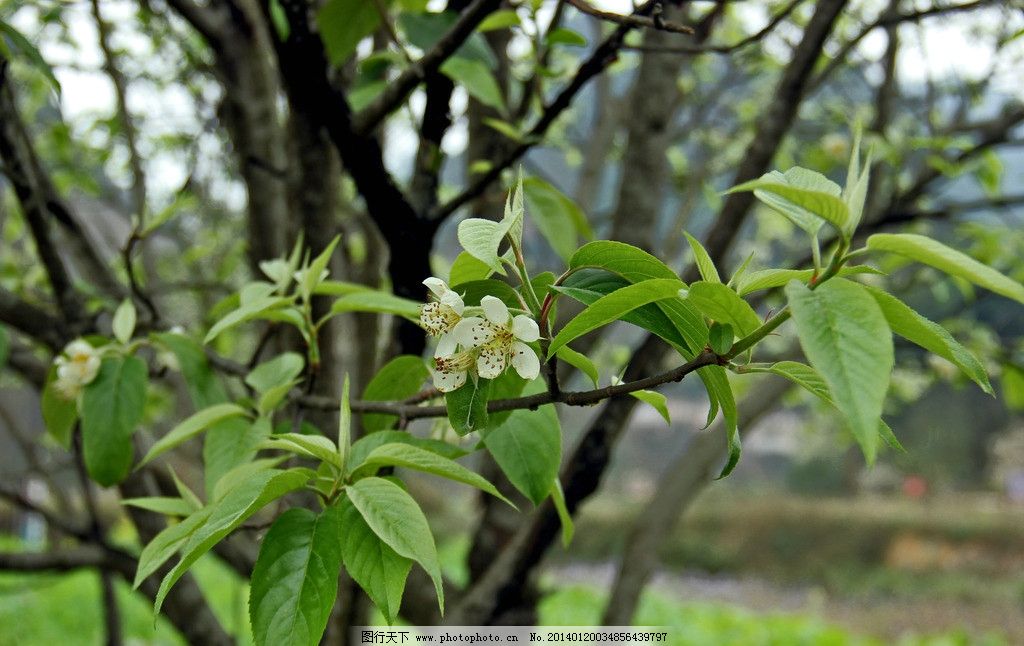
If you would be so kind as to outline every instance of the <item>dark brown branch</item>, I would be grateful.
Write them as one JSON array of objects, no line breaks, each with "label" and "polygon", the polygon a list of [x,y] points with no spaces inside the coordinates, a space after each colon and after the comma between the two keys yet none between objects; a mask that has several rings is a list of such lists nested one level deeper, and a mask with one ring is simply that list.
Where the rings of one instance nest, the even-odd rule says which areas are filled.
[{"label": "dark brown branch", "polygon": [[425,55],[413,63],[394,80],[389,82],[385,90],[369,105],[352,119],[353,129],[356,133],[365,134],[372,131],[392,112],[400,106],[423,79],[437,71],[440,67],[469,37],[480,23],[500,5],[500,0],[475,0],[460,16],[456,22]]},{"label": "dark brown branch", "polygon": [[[577,93],[585,86],[590,79],[604,71],[616,59],[625,37],[634,27],[624,23],[602,42],[585,62],[581,64],[572,80],[543,110],[535,124],[528,130],[523,139],[462,192],[430,213],[430,219],[436,221],[442,220],[483,193],[502,173],[519,159],[539,141],[558,117],[569,107]],[[642,16],[650,12],[656,3],[650,0],[635,11],[633,16]]]},{"label": "dark brown branch", "polygon": [[694,34],[694,29],[688,26],[666,21],[660,18],[660,11],[656,10],[652,16],[637,15],[633,14],[628,15],[605,11],[595,8],[585,0],[567,0],[568,3],[582,13],[592,16],[601,20],[632,28],[647,28],[679,34]]},{"label": "dark brown branch", "polygon": [[50,313],[34,305],[23,300],[5,289],[0,288],[0,321],[10,326],[29,337],[33,338],[44,344],[53,350],[60,350],[71,337],[62,320]]},{"label": "dark brown branch", "polygon": [[789,4],[771,18],[764,28],[732,44],[724,45],[685,45],[671,46],[627,45],[623,47],[624,50],[651,53],[680,54],[694,55],[707,53],[722,54],[730,54],[762,40],[789,16],[804,0],[792,0]]},{"label": "dark brown branch", "polygon": [[0,571],[27,571],[31,572],[44,571],[64,572],[84,568],[98,568],[103,570],[116,569],[118,565],[118,560],[105,550],[98,546],[92,545],[83,545],[78,547],[51,552],[32,553],[0,553]]}]

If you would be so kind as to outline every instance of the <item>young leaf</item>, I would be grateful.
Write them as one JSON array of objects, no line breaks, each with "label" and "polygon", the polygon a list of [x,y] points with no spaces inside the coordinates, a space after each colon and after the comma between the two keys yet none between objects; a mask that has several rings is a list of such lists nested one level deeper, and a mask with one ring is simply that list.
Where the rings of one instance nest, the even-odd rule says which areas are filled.
[{"label": "young leaf", "polygon": [[479,431],[486,427],[488,420],[487,404],[490,388],[490,380],[479,378],[475,380],[470,379],[462,386],[454,391],[445,394],[446,403],[449,421],[456,432],[460,435],[465,435],[473,431]]},{"label": "young leaf", "polygon": [[341,467],[341,459],[338,453],[338,448],[328,438],[318,435],[306,435],[298,433],[287,433],[271,436],[260,444],[261,449],[274,449],[288,451],[304,457],[323,461],[336,467]]},{"label": "young leaf", "polygon": [[442,614],[444,610],[444,595],[442,579],[434,539],[424,514],[415,500],[398,485],[382,478],[368,477],[349,485],[346,490],[349,499],[375,534],[398,554],[418,562],[433,580]]},{"label": "young leaf", "polygon": [[498,249],[507,230],[498,222],[476,218],[470,218],[459,223],[457,231],[458,240],[467,253],[485,264],[492,271],[501,275],[505,274],[498,253]]},{"label": "young leaf", "polygon": [[472,255],[465,251],[461,251],[458,255],[453,263],[449,273],[449,277],[448,284],[454,286],[473,281],[486,279],[491,275],[493,270],[484,262],[479,260]]},{"label": "young leaf", "polygon": [[729,189],[727,193],[753,191],[756,197],[777,212],[786,217],[813,237],[817,235],[823,220],[831,224],[845,236],[844,228],[849,219],[849,212],[841,197],[841,188],[820,174],[800,167],[788,169],[785,174],[773,171],[756,180],[749,181]]},{"label": "young leaf", "polygon": [[243,416],[247,415],[246,410],[235,404],[226,403],[215,405],[197,412],[180,423],[154,444],[140,463],[139,467],[143,466],[165,452],[178,446],[207,429],[214,424],[227,418]]},{"label": "young leaf", "polygon": [[850,216],[846,228],[846,236],[852,236],[862,217],[868,186],[872,161],[870,150],[862,172],[860,168],[860,153],[861,131],[859,124],[855,131],[854,138],[845,186],[842,196],[848,207]]},{"label": "young leaf", "polygon": [[513,411],[503,424],[485,433],[483,442],[511,483],[536,505],[540,504],[549,493],[560,466],[561,456],[561,438],[559,421],[553,406],[545,405],[535,411],[521,410]]},{"label": "young leaf", "polygon": [[735,291],[719,282],[698,281],[690,285],[686,292],[685,299],[712,320],[730,325],[741,337],[748,335],[761,326],[761,320],[749,304],[740,297]]},{"label": "young leaf", "polygon": [[277,518],[264,538],[252,573],[249,600],[249,615],[256,645],[314,646],[320,642],[336,597],[342,558],[340,538],[345,533],[340,506],[326,507],[319,515],[307,509],[291,508]]},{"label": "young leaf", "polygon": [[115,311],[112,321],[112,330],[116,339],[122,344],[126,344],[130,341],[136,325],[136,310],[131,300],[126,298],[122,302]]},{"label": "young leaf", "polygon": [[922,316],[895,297],[877,288],[863,286],[877,302],[890,326],[892,332],[951,362],[988,394],[994,394],[983,364],[968,350],[959,343],[941,326]]},{"label": "young leaf", "polygon": [[694,261],[703,280],[708,282],[721,283],[721,279],[712,259],[701,243],[689,233],[684,231],[685,238],[686,237],[694,255]]},{"label": "young leaf", "polygon": [[800,343],[811,364],[824,378],[836,404],[869,462],[873,462],[877,449],[878,427],[894,361],[892,334],[884,315],[873,297],[858,284],[845,281],[827,281],[813,291],[795,281],[788,284],[785,289],[797,328]]},{"label": "young leaf", "polygon": [[561,534],[563,547],[568,547],[571,543],[575,532],[572,516],[567,507],[562,487],[559,479],[556,476],[550,494],[561,524],[562,532]]},{"label": "young leaf", "polygon": [[269,418],[259,418],[254,422],[246,417],[231,417],[211,425],[204,434],[203,457],[205,488],[208,498],[213,499],[216,486],[223,476],[239,465],[249,462],[257,453],[258,447],[263,440],[270,436],[272,430]]},{"label": "young leaf", "polygon": [[135,356],[104,358],[95,380],[85,387],[81,408],[83,456],[89,474],[99,485],[108,486],[121,482],[130,472],[132,458],[132,446],[131,437],[137,424],[141,421],[145,403],[148,380],[146,364]]},{"label": "young leaf", "polygon": [[339,458],[339,466],[343,472],[346,470],[347,462],[351,447],[351,433],[352,415],[349,398],[350,390],[350,383],[348,374],[346,373],[343,384],[342,395],[339,406],[337,450]]},{"label": "young leaf", "polygon": [[594,236],[584,213],[570,198],[540,178],[530,177],[523,182],[526,201],[529,206],[528,213],[540,232],[555,251],[564,260],[568,260],[576,250],[579,237],[589,239]]},{"label": "young leaf", "polygon": [[593,362],[585,355],[574,350],[567,345],[564,345],[556,351],[557,358],[580,370],[592,381],[596,388],[599,381],[599,373],[597,368]]},{"label": "young leaf", "polygon": [[357,466],[361,464],[371,452],[380,446],[391,443],[400,443],[412,445],[452,460],[463,457],[469,453],[459,446],[438,440],[417,437],[405,431],[385,430],[366,435],[352,444],[348,464]]},{"label": "young leaf", "polygon": [[424,449],[406,443],[389,443],[378,447],[369,453],[361,463],[354,467],[351,477],[356,480],[373,474],[381,467],[402,467],[435,475],[478,488],[513,506],[494,486],[483,477],[453,461]]},{"label": "young leaf", "polygon": [[716,479],[726,478],[735,468],[740,460],[742,448],[740,435],[738,427],[738,412],[727,374],[723,366],[711,365],[698,370],[698,374],[702,379],[712,404],[712,409],[709,413],[707,424],[710,425],[714,418],[715,407],[719,406],[722,412],[726,429],[728,456],[726,463]]},{"label": "young leaf", "polygon": [[654,408],[667,424],[671,425],[671,418],[667,404],[667,398],[661,393],[649,390],[640,390],[629,393],[630,395]]},{"label": "young leaf", "polygon": [[66,448],[71,446],[71,434],[75,423],[78,419],[78,413],[75,399],[66,399],[56,388],[57,371],[54,365],[48,371],[47,376],[40,398],[42,416],[46,430],[57,443]]},{"label": "young leaf", "polygon": [[[807,283],[814,275],[814,269],[799,270],[789,269],[768,269],[751,272],[736,282],[736,291],[741,297],[756,291],[784,286],[792,280]],[[847,276],[861,274],[883,274],[885,273],[866,265],[849,265],[841,268],[838,274],[840,276]]]},{"label": "young leaf", "polygon": [[[403,355],[393,359],[381,368],[365,388],[362,399],[369,401],[390,401],[399,400],[416,394],[430,376],[429,371],[421,356]],[[392,427],[398,419],[396,415],[367,414],[362,417],[363,430],[367,433],[371,433]]]},{"label": "young leaf", "polygon": [[178,551],[183,547],[190,538],[206,521],[210,517],[211,508],[205,508],[194,512],[180,522],[170,525],[154,537],[143,549],[140,555],[133,584],[133,588],[137,589],[143,581],[155,572]]},{"label": "young leaf", "polygon": [[377,536],[348,498],[344,497],[337,503],[341,510],[342,518],[341,549],[345,568],[349,575],[361,586],[390,624],[397,618],[407,577],[412,565],[412,560],[399,554]]},{"label": "young leaf", "polygon": [[158,612],[171,587],[199,558],[261,508],[270,502],[300,487],[316,475],[310,469],[296,468],[285,471],[266,469],[254,473],[242,481],[209,507],[209,515],[205,522],[190,535],[182,550],[182,557],[162,581],[155,600],[155,612]]},{"label": "young leaf", "polygon": [[867,247],[872,250],[893,252],[930,266],[1021,303],[1024,303],[1024,285],[962,253],[926,236],[914,234],[874,234],[867,239]]},{"label": "young leaf", "polygon": [[245,383],[259,393],[265,393],[284,384],[289,384],[301,374],[305,366],[305,361],[301,354],[293,352],[286,352],[262,363],[252,370],[245,378]]},{"label": "young leaf", "polygon": [[558,349],[582,335],[618,319],[637,308],[659,300],[678,298],[678,291],[686,286],[677,278],[645,280],[622,288],[600,298],[564,326],[553,339],[548,350],[548,357],[554,356]]},{"label": "young leaf", "polygon": [[262,296],[246,303],[231,311],[212,326],[204,339],[204,343],[208,344],[225,331],[243,323],[260,317],[270,311],[291,303],[290,299],[282,297]]}]

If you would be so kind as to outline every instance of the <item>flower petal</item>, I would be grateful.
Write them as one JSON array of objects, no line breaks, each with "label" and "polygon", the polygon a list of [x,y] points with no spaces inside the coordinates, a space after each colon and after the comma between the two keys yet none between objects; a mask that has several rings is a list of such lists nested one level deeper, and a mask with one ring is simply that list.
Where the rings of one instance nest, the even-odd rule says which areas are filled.
[{"label": "flower petal", "polygon": [[509,314],[508,307],[498,298],[489,295],[483,297],[480,303],[486,317],[491,323],[501,326],[507,326],[509,321]]},{"label": "flower petal", "polygon": [[538,378],[540,366],[539,360],[535,352],[526,344],[519,342],[514,342],[512,348],[511,364],[522,379],[532,380]]},{"label": "flower petal", "polygon": [[454,311],[457,315],[461,316],[464,310],[464,304],[463,300],[459,294],[451,290],[447,290],[444,294],[440,296],[440,303],[446,305]]},{"label": "flower petal", "polygon": [[433,379],[434,387],[441,392],[445,393],[453,391],[465,384],[467,376],[466,371],[452,372],[445,372],[433,370]]},{"label": "flower petal", "polygon": [[494,339],[497,333],[493,325],[479,317],[468,317],[461,320],[454,328],[453,334],[458,342],[465,348],[475,348],[490,342]]},{"label": "flower petal", "polygon": [[440,336],[434,356],[437,357],[449,357],[455,354],[458,345],[458,341],[453,331],[451,331]]},{"label": "flower petal", "polygon": [[434,294],[440,298],[444,296],[446,292],[450,291],[445,282],[438,278],[434,277],[429,277],[421,282]]},{"label": "flower petal", "polygon": [[428,333],[435,336],[446,332],[449,326],[447,319],[444,315],[443,306],[441,303],[431,302],[423,305],[421,309],[420,318],[421,323]]},{"label": "flower petal", "polygon": [[525,315],[518,315],[513,318],[512,325],[512,331],[514,336],[521,341],[529,343],[538,340],[540,336],[538,325],[533,319]]},{"label": "flower petal", "polygon": [[477,361],[477,367],[479,376],[483,378],[490,379],[496,378],[505,370],[507,363],[507,358],[503,348],[492,345],[488,345],[481,348]]}]

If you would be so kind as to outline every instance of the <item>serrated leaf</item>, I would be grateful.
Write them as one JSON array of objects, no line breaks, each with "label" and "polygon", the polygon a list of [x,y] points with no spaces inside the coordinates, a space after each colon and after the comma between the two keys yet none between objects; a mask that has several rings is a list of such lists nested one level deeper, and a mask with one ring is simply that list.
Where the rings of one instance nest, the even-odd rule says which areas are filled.
[{"label": "serrated leaf", "polygon": [[694,255],[694,261],[704,281],[720,283],[721,279],[712,259],[701,243],[689,233],[684,231],[684,234],[689,244]]},{"label": "serrated leaf", "polygon": [[182,444],[207,429],[214,424],[227,418],[243,416],[247,415],[246,410],[235,404],[226,403],[215,405],[197,412],[181,422],[154,444],[139,464],[140,468],[160,455]]},{"label": "serrated leaf", "polygon": [[379,477],[368,477],[351,484],[345,489],[349,499],[375,534],[398,554],[418,562],[433,580],[442,614],[444,610],[444,589],[434,539],[426,519],[416,501],[398,485]]},{"label": "serrated leaf", "polygon": [[398,616],[406,580],[413,561],[399,554],[377,536],[348,498],[344,497],[338,503],[342,510],[342,520],[341,549],[346,571],[365,591],[391,625]]},{"label": "serrated leaf", "polygon": [[892,332],[951,362],[988,394],[994,394],[983,364],[968,350],[958,342],[941,326],[922,316],[895,297],[879,289],[867,286],[863,286],[878,304],[890,326]]},{"label": "serrated leaf", "polygon": [[624,287],[600,298],[567,323],[552,340],[548,350],[548,357],[554,356],[558,349],[582,335],[621,318],[626,314],[640,307],[656,301],[678,298],[678,291],[686,286],[678,278],[649,279]]},{"label": "serrated leaf", "polygon": [[[430,376],[429,370],[421,357],[410,355],[403,355],[393,359],[380,369],[365,388],[362,398],[367,401],[392,401],[401,400],[416,394]],[[365,432],[370,433],[393,427],[399,418],[395,415],[373,414],[363,414],[362,425]]]},{"label": "serrated leaf", "polygon": [[467,380],[466,384],[455,390],[445,394],[448,418],[455,431],[460,435],[465,435],[473,431],[479,431],[486,427],[488,420],[487,402],[489,397],[490,380],[479,378]]},{"label": "serrated leaf", "polygon": [[330,258],[340,239],[340,235],[336,235],[303,272],[302,277],[302,281],[299,287],[302,294],[307,298],[312,295],[317,285],[323,280],[329,264]]},{"label": "serrated leaf", "polygon": [[115,337],[121,344],[127,344],[131,339],[135,328],[137,315],[134,305],[131,300],[126,298],[122,302],[115,311],[112,320],[112,330]]},{"label": "serrated leaf", "polygon": [[210,506],[210,512],[206,521],[190,535],[182,551],[182,557],[172,570],[163,578],[155,600],[155,612],[159,612],[163,602],[174,583],[204,554],[252,515],[270,502],[300,487],[316,474],[308,469],[296,468],[285,471],[266,469],[251,474]]},{"label": "serrated leaf", "polygon": [[319,515],[307,509],[295,508],[287,510],[277,518],[263,539],[251,579],[249,601],[249,615],[256,645],[288,646],[316,646],[323,634],[335,600],[342,559],[340,539],[345,530],[339,505],[326,507]]},{"label": "serrated leaf", "polygon": [[834,401],[869,462],[873,462],[877,449],[878,426],[894,363],[892,334],[884,315],[874,298],[858,284],[845,281],[827,281],[813,291],[795,281],[788,284],[785,289],[797,328],[800,343],[811,364],[825,379]]},{"label": "serrated leaf", "polygon": [[586,217],[574,201],[547,182],[537,177],[531,177],[524,180],[523,185],[526,200],[529,207],[527,212],[541,233],[558,255],[564,260],[568,260],[576,251],[579,238],[591,239],[593,234]]},{"label": "serrated leaf", "polygon": [[550,492],[553,480],[557,475],[561,459],[561,438],[559,421],[553,405],[540,406],[537,411],[521,410],[513,411],[504,422],[484,435],[483,442],[511,483],[536,505],[540,504]]},{"label": "serrated leaf", "polygon": [[896,253],[930,266],[1021,303],[1024,303],[1024,285],[962,253],[926,236],[914,234],[874,234],[867,239],[867,247],[872,250]]},{"label": "serrated leaf", "polygon": [[557,350],[556,354],[557,358],[580,370],[591,380],[596,388],[599,382],[599,373],[597,368],[593,362],[585,355],[574,350],[566,344]]},{"label": "serrated leaf", "polygon": [[81,424],[84,462],[91,478],[105,487],[118,483],[127,476],[131,468],[133,453],[131,438],[137,424],[141,421],[145,405],[148,376],[145,363],[134,356],[104,358],[96,378],[85,387],[81,407]]},{"label": "serrated leaf", "polygon": [[712,320],[729,325],[742,337],[749,335],[761,325],[761,320],[751,306],[738,295],[735,291],[719,282],[699,281],[691,284],[687,289],[685,299]]}]

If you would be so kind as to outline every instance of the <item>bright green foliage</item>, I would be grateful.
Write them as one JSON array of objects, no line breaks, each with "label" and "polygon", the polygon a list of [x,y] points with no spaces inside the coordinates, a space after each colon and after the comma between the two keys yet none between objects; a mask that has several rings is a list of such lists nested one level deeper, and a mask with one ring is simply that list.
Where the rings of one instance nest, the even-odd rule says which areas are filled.
[{"label": "bright green foliage", "polygon": [[596,388],[599,381],[599,372],[595,364],[585,355],[574,350],[567,345],[564,345],[557,349],[556,353],[557,358],[578,369],[586,375],[592,382]]},{"label": "bright green foliage", "polygon": [[694,255],[694,262],[698,269],[701,276],[704,281],[721,283],[721,279],[712,259],[706,250],[695,237],[684,231],[683,233],[687,240]]},{"label": "bright green foliage", "polygon": [[813,291],[798,282],[787,284],[786,293],[796,323],[801,345],[812,366],[824,377],[834,400],[869,462],[873,461],[877,447],[878,427],[894,361],[891,331],[877,302],[860,286],[850,282],[828,281]]},{"label": "bright green foliage", "polygon": [[467,58],[457,57],[451,57],[441,67],[441,72],[453,80],[462,84],[470,95],[482,104],[492,107],[505,114],[507,110],[501,89],[496,79],[487,65],[479,61]]},{"label": "bright green foliage", "polygon": [[487,405],[491,382],[486,379],[480,378],[476,380],[469,380],[466,384],[454,391],[445,395],[448,417],[455,431],[461,435],[485,428],[488,422],[488,414]]},{"label": "bright green foliage", "polygon": [[584,214],[574,202],[554,187],[539,178],[531,177],[523,181],[528,215],[551,246],[561,258],[568,260],[577,248],[579,238],[593,239],[593,233]]},{"label": "bright green foliage", "polygon": [[135,328],[136,322],[136,311],[134,306],[130,299],[124,299],[116,310],[113,316],[112,323],[112,330],[116,339],[123,344],[128,343],[131,338]]},{"label": "bright green foliage", "polygon": [[373,290],[364,290],[344,296],[334,301],[330,314],[335,315],[347,312],[367,312],[384,313],[414,319],[419,316],[420,303],[385,292]]},{"label": "bright green foliage", "polygon": [[740,336],[745,336],[751,333],[761,325],[761,320],[748,303],[738,296],[736,292],[719,282],[698,281],[690,285],[686,292],[685,299],[704,314],[714,321],[730,325]]},{"label": "bright green foliage", "polygon": [[153,445],[141,462],[139,466],[146,464],[160,455],[182,444],[222,420],[246,415],[246,411],[238,405],[227,403],[215,405],[197,412],[179,424]]},{"label": "bright green foliage", "polygon": [[346,489],[349,499],[375,534],[398,554],[418,562],[433,580],[439,603],[443,613],[444,603],[443,584],[434,540],[423,512],[413,498],[399,486],[388,480],[376,477],[369,477],[355,482]]},{"label": "bright green foliage", "polygon": [[[367,385],[363,395],[363,400],[400,400],[416,394],[429,376],[429,372],[423,360],[418,356],[404,355],[393,359],[382,367]],[[362,417],[363,430],[369,433],[389,428],[398,420],[397,415],[367,414]]]},{"label": "bright green foliage", "polygon": [[667,398],[661,393],[649,390],[639,390],[629,394],[637,399],[649,405],[657,411],[661,417],[665,420],[666,424],[671,424],[671,417],[668,409]]},{"label": "bright green foliage", "polygon": [[203,455],[205,482],[205,490],[211,498],[217,484],[223,476],[237,466],[248,463],[254,457],[261,442],[272,434],[270,419],[263,417],[254,421],[241,416],[227,418],[213,425],[207,430],[204,438]]},{"label": "bright green foliage", "polygon": [[367,435],[352,443],[348,462],[350,466],[361,464],[372,451],[385,444],[394,443],[402,443],[421,448],[443,457],[454,460],[464,456],[468,453],[456,445],[437,440],[417,437],[405,431],[384,430]]},{"label": "bright green foliage", "polygon": [[343,64],[354,52],[360,40],[369,35],[377,28],[381,18],[379,11],[374,3],[368,3],[361,0],[330,0],[321,7],[315,18],[331,64],[337,66]]},{"label": "bright green foliage", "polygon": [[715,322],[709,329],[709,347],[716,353],[722,355],[727,354],[733,345],[734,337],[734,332],[731,324]]},{"label": "bright green foliage", "polygon": [[294,508],[281,514],[264,537],[252,575],[249,602],[249,614],[256,645],[275,645],[315,646],[324,632],[337,591],[337,582],[342,560],[340,538],[344,532],[340,507],[333,504],[318,514],[306,509]]},{"label": "bright green foliage", "polygon": [[341,511],[341,549],[346,570],[368,595],[390,624],[398,617],[406,579],[413,563],[412,559],[400,555],[373,531],[356,508],[346,496],[337,503]]},{"label": "bright green foliage", "polygon": [[561,436],[558,418],[553,406],[541,406],[537,411],[516,410],[499,426],[487,432],[483,438],[483,442],[512,484],[535,504],[539,505],[549,494],[560,465],[561,455]]},{"label": "bright green foliage", "polygon": [[872,250],[893,252],[921,263],[929,265],[949,274],[963,279],[1020,303],[1024,303],[1024,285],[981,263],[967,255],[930,238],[915,234],[875,234],[868,238],[867,247]]},{"label": "bright green foliage", "polygon": [[140,498],[122,499],[121,504],[151,511],[170,516],[184,517],[189,515],[196,510],[190,502],[181,498],[169,497],[144,497]]},{"label": "bright green foliage", "polygon": [[728,192],[753,191],[755,196],[774,210],[786,217],[813,237],[817,235],[823,221],[831,223],[839,232],[844,232],[849,220],[849,211],[841,196],[841,188],[819,173],[798,167],[794,167],[784,173],[773,171],[759,179],[750,181],[731,188]]},{"label": "bright green foliage", "polygon": [[123,480],[130,471],[132,459],[132,446],[131,437],[143,415],[148,381],[146,364],[136,357],[110,357],[104,359],[95,380],[86,387],[82,398],[81,423],[84,462],[91,477],[101,485],[110,486]]}]

